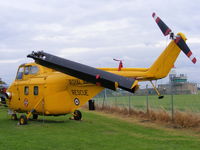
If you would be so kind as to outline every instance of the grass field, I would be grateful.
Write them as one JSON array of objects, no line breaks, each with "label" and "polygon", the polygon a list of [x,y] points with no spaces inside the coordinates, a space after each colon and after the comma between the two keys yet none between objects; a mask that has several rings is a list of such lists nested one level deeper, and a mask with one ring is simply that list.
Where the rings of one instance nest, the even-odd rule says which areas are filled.
[{"label": "grass field", "polygon": [[[200,112],[200,95],[198,94],[196,95],[173,95],[173,101],[174,107],[176,110],[183,111]],[[166,96],[162,99],[158,99],[158,97],[156,96],[148,96],[149,103],[149,107],[153,109],[159,109],[161,108],[169,111],[170,109],[171,111],[172,103],[172,99],[171,95],[164,95]],[[105,102],[105,104],[109,105],[125,107],[128,107],[129,103],[129,96],[117,96],[115,97],[106,97]],[[146,110],[146,96],[130,96],[130,105],[132,108],[143,109],[141,110]],[[96,102],[102,104],[104,98],[100,97],[102,98],[95,98]]]},{"label": "grass field", "polygon": [[17,121],[9,120],[9,116],[7,115],[5,110],[1,110],[0,117],[0,127],[1,131],[0,136],[0,149],[3,150],[22,150],[24,149],[29,150],[33,149],[42,150],[49,150],[53,149],[59,150],[61,149],[66,150],[105,150],[110,150],[114,149],[125,150],[158,150],[162,149],[167,150],[199,150],[200,144],[200,136],[192,136],[190,133],[189,135],[179,131],[174,130],[156,129],[152,127],[146,127],[141,125],[135,124],[115,118],[108,117],[104,115],[100,115],[95,112],[83,112],[83,121],[76,121],[67,119],[70,116],[52,117],[44,117],[45,120],[43,124],[42,117],[39,117],[39,121],[29,121],[29,125],[21,126],[17,125]]}]

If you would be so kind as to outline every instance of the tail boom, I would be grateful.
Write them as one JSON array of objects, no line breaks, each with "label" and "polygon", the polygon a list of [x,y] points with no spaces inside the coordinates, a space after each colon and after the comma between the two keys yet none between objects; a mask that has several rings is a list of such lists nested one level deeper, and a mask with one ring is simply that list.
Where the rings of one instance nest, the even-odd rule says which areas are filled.
[{"label": "tail boom", "polygon": [[181,50],[180,49],[173,40],[170,43],[161,54],[157,59],[150,67],[151,68],[122,68],[121,72],[116,69],[118,68],[98,68],[106,71],[111,72],[119,75],[128,77],[133,78],[134,78],[139,81],[155,80],[163,78],[167,76],[171,69],[173,67],[176,60],[179,55]]}]

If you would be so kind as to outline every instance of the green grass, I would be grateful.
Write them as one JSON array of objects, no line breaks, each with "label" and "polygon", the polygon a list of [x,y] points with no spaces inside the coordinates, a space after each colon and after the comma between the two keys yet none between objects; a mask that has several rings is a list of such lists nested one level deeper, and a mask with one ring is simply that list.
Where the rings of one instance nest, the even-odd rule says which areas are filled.
[{"label": "green grass", "polygon": [[[196,95],[174,95],[173,97],[173,101],[174,107],[176,110],[183,111],[200,112],[200,95],[198,94]],[[158,99],[158,97],[156,96],[148,96],[150,109],[151,108],[156,109],[164,108],[166,110],[171,110],[172,103],[171,99],[171,95],[164,95],[166,96],[162,99]],[[129,103],[129,97],[127,96],[118,96],[114,97],[107,97],[105,101],[105,104],[111,105],[115,106],[128,107]],[[132,108],[143,109],[141,110],[146,110],[146,96],[131,96],[130,99],[130,103]],[[102,104],[103,102],[103,98],[95,98],[96,102]]]},{"label": "green grass", "polygon": [[[17,125],[17,121],[9,120],[9,116],[7,115],[5,110],[1,110],[0,117],[0,142],[1,150],[24,150],[22,149],[29,150],[34,149],[41,150],[56,150],[91,150],[89,149],[96,150],[110,150],[114,149],[118,150],[158,150],[162,149],[167,150],[198,150],[200,146],[200,141],[199,137],[193,136],[188,136],[183,133],[152,128],[125,122],[121,120],[115,118],[111,118],[100,115],[90,112],[83,112],[83,121],[68,120],[69,116],[53,117],[45,117],[45,122],[39,121],[29,121],[29,125],[21,126]],[[40,116],[39,119],[43,119]]]}]

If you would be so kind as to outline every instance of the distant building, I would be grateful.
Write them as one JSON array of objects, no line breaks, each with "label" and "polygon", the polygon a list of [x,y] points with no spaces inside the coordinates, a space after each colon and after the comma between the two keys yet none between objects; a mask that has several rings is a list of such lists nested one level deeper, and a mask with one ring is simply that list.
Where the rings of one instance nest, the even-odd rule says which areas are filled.
[{"label": "distant building", "polygon": [[[174,94],[198,94],[198,87],[200,87],[200,85],[197,86],[197,83],[194,83],[188,82],[187,77],[185,74],[179,74],[178,76],[176,72],[173,68],[172,70],[169,74],[169,83],[165,84],[158,84],[157,88],[161,94],[161,95]],[[100,93],[97,97],[102,97],[106,95],[109,97],[110,96],[124,96],[131,95],[131,93],[121,89],[116,90],[118,91],[113,91],[108,89],[107,88],[105,92],[105,90]],[[134,95],[138,95],[143,96],[148,94],[149,95],[155,95],[157,94],[154,88],[150,88],[146,89],[140,89],[135,92]]]},{"label": "distant building", "polygon": [[[197,87],[197,83],[194,83],[188,82],[187,77],[185,74],[180,74],[178,75],[175,70],[176,69],[172,69],[172,70],[169,74],[169,83],[165,84],[158,84],[158,89],[161,94],[161,95],[170,94],[198,94],[198,87],[200,87],[200,85],[198,86]],[[140,89],[134,94],[139,95],[146,95],[148,91],[148,95],[156,95],[156,91],[152,88],[148,88],[148,90],[146,89]]]},{"label": "distant building", "polygon": [[198,90],[197,85],[197,83],[192,83],[187,81],[187,76],[185,74],[181,74],[177,75],[176,71],[174,69],[170,72],[169,77],[169,83],[167,84],[160,84],[158,85],[158,89],[159,89],[161,93],[166,94],[171,94],[169,93],[178,94],[197,94]]}]

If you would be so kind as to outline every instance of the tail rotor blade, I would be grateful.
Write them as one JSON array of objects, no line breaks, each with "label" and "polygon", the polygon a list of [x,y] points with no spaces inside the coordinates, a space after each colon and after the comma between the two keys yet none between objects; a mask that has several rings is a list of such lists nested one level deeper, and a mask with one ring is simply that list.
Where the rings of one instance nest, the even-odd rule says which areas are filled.
[{"label": "tail rotor blade", "polygon": [[191,50],[189,48],[185,42],[181,37],[180,35],[177,35],[176,39],[174,40],[175,42],[178,46],[185,54],[191,61],[195,64],[197,60],[196,59],[193,55]]},{"label": "tail rotor blade", "polygon": [[153,17],[155,21],[158,25],[165,37],[166,36],[170,34],[170,39],[174,40],[174,41],[177,45],[185,54],[191,61],[195,64],[197,60],[196,59],[193,55],[191,50],[189,48],[185,42],[186,39],[184,35],[185,34],[179,33],[175,36],[174,34],[168,26],[154,13],[153,12],[152,17]]},{"label": "tail rotor blade", "polygon": [[166,36],[171,32],[171,30],[159,17],[154,13],[153,12],[152,17],[153,17],[155,21],[158,25],[165,37]]}]

